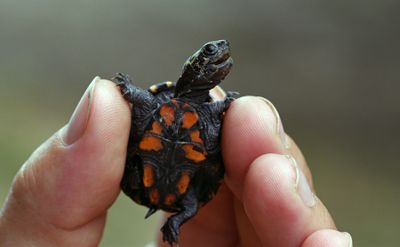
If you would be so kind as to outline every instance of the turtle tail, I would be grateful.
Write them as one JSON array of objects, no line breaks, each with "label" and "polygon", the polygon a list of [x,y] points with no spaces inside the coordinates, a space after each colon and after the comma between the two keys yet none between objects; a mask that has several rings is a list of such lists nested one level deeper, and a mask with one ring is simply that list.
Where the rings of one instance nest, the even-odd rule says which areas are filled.
[{"label": "turtle tail", "polygon": [[158,209],[153,207],[150,207],[148,211],[145,216],[145,220],[146,219],[148,218],[156,212],[158,211]]}]

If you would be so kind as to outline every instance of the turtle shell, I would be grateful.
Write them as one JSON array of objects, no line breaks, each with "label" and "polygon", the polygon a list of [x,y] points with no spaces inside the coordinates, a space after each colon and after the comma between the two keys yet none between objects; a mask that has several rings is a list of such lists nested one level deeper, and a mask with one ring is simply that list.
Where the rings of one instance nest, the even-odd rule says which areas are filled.
[{"label": "turtle shell", "polygon": [[160,105],[155,111],[137,145],[136,153],[140,157],[142,165],[141,174],[140,173],[143,188],[139,202],[150,207],[158,208],[169,211],[174,211],[178,208],[177,204],[181,198],[186,192],[197,170],[206,163],[208,154],[203,142],[202,124],[196,109],[187,102],[174,99]]}]

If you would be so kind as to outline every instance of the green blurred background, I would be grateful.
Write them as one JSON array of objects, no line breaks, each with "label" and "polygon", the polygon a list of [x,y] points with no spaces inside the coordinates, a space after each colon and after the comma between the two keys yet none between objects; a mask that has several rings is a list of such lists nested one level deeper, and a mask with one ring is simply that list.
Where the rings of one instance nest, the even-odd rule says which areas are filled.
[{"label": "green blurred background", "polygon": [[[400,99],[399,95],[400,63],[400,1],[346,0],[272,1],[105,1],[52,1],[48,0],[28,1],[0,0],[0,201],[4,201],[13,176],[32,151],[49,136],[65,124],[86,87],[96,74],[109,79],[117,71],[131,74],[139,86],[146,87],[155,82],[178,79],[183,61],[206,41],[225,38],[231,42],[235,64],[234,69],[223,85],[226,89],[240,91],[242,95],[261,95],[271,99],[280,112],[287,132],[294,137],[303,150],[313,171],[318,194],[330,210],[341,230],[351,232],[356,246],[396,246],[399,241],[400,210],[399,147]],[[145,210],[121,196],[110,212],[102,246],[142,246],[153,237],[157,216],[145,222],[143,218]]]}]

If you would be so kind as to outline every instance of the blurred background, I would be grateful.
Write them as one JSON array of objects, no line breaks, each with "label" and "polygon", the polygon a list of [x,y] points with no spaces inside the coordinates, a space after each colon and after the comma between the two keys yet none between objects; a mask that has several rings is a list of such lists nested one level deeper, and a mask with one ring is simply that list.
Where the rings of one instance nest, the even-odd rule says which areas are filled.
[{"label": "blurred background", "polygon": [[[145,88],[155,82],[177,79],[186,58],[207,41],[224,38],[230,41],[235,62],[234,69],[222,85],[225,89],[238,91],[243,95],[261,95],[270,99],[279,109],[286,130],[300,145],[313,171],[318,195],[330,210],[339,228],[352,233],[355,246],[395,246],[399,243],[400,207],[399,151],[400,101],[399,93],[400,65],[400,2],[392,0],[372,1],[351,0],[267,1],[152,1],[124,1],[88,0],[52,1],[48,0],[28,1],[0,0],[0,202],[4,201],[13,177],[23,162],[37,146],[66,123],[85,89],[95,75],[110,79],[118,71],[131,74],[137,84]],[[142,246],[153,238],[158,217],[143,221],[145,209],[133,204],[123,194],[111,209],[102,246]]]}]

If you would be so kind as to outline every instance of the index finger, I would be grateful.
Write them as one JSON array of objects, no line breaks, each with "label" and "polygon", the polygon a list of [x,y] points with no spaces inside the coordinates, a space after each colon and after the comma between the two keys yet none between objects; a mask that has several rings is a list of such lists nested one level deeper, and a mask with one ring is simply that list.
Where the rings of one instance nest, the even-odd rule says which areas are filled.
[{"label": "index finger", "polygon": [[286,137],[278,114],[271,103],[260,97],[247,96],[240,98],[233,103],[225,117],[223,129],[222,148],[226,169],[226,179],[229,186],[237,197],[241,198],[243,180],[251,163],[258,157],[263,154],[270,153],[276,153],[281,154],[285,153],[285,145]]},{"label": "index finger", "polygon": [[[303,171],[308,169],[300,151],[294,143],[284,132],[279,116],[272,104],[268,101],[259,97],[243,97],[235,102],[230,108],[225,120],[222,143],[226,172],[225,181],[238,199],[235,214],[240,237],[239,242],[241,246],[256,246],[261,244],[265,246],[297,246],[311,233],[317,230],[327,228],[336,228],[329,214],[324,206],[313,193],[309,184],[311,174]],[[253,242],[258,238],[258,244]]]}]

